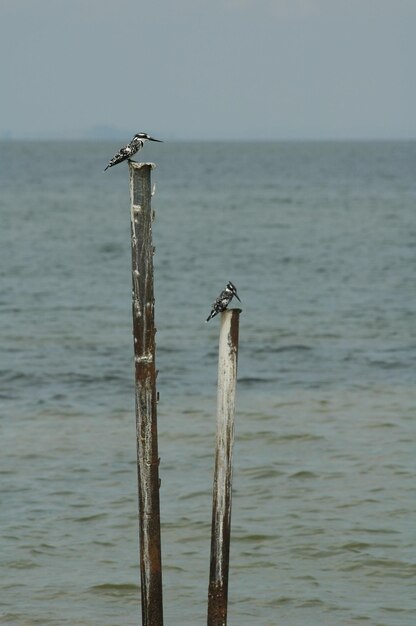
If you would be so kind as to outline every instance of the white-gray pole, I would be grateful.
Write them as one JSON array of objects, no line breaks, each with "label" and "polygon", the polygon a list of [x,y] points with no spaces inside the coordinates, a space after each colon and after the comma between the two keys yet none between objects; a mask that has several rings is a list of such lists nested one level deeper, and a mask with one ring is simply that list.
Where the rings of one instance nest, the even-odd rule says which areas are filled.
[{"label": "white-gray pole", "polygon": [[239,319],[240,309],[229,309],[221,313],[221,319],[219,349],[218,375],[217,416],[217,432],[213,495],[210,573],[208,596],[208,626],[225,626],[227,622],[228,582],[232,493],[232,469],[234,434],[235,398],[236,388],[238,353]]}]

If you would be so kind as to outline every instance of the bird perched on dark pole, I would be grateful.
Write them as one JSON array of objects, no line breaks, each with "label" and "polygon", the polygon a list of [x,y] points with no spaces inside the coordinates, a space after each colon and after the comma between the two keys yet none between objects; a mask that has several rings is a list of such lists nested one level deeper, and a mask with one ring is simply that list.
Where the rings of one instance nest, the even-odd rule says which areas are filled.
[{"label": "bird perched on dark pole", "polygon": [[235,286],[232,282],[228,282],[225,289],[222,291],[212,306],[212,310],[206,321],[207,322],[216,315],[221,312],[225,310],[231,301],[234,296],[241,302],[241,301],[237,293],[237,290]]},{"label": "bird perched on dark pole", "polygon": [[112,167],[117,164],[129,159],[141,149],[146,141],[162,142],[162,141],[151,137],[151,136],[146,133],[137,133],[130,142],[130,143],[120,149],[109,162],[104,171]]}]

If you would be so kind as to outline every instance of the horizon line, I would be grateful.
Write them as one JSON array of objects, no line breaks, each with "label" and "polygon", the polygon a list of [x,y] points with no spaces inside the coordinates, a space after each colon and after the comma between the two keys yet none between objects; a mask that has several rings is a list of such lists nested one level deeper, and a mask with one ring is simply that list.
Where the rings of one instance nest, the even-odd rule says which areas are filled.
[{"label": "horizon line", "polygon": [[[310,136],[288,137],[283,136],[270,138],[254,137],[249,138],[245,137],[212,137],[208,138],[196,137],[189,138],[179,137],[170,137],[165,133],[164,138],[165,143],[191,143],[195,142],[218,143],[231,143],[236,142],[253,143],[300,142],[407,142],[416,141],[416,135],[406,137],[400,136],[355,136],[349,137],[340,135],[331,137]],[[8,135],[7,133],[0,133],[0,142],[34,142],[38,141],[51,142],[76,142],[80,141],[103,142],[123,141],[127,135],[115,135],[112,137],[106,137],[82,135],[78,135],[73,137],[63,136],[32,136],[34,137]]]}]

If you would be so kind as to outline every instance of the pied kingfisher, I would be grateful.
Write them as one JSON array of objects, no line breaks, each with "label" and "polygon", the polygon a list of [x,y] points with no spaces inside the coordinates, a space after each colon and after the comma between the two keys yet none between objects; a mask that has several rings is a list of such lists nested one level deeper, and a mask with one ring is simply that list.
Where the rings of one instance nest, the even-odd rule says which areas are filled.
[{"label": "pied kingfisher", "polygon": [[158,142],[163,142],[160,140],[155,139],[146,133],[137,133],[130,142],[130,143],[120,149],[109,162],[104,171],[123,161],[128,160],[142,148],[144,144],[147,140]]},{"label": "pied kingfisher", "polygon": [[220,294],[212,305],[212,310],[206,321],[207,322],[216,315],[221,312],[225,310],[231,301],[234,296],[241,302],[241,301],[237,293],[237,289],[232,282],[228,282],[226,287]]}]

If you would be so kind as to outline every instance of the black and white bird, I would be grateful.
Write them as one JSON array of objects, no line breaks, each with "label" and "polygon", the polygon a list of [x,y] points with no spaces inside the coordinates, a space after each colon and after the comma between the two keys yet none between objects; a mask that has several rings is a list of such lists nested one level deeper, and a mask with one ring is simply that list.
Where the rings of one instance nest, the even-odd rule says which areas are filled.
[{"label": "black and white bird", "polygon": [[231,301],[234,296],[241,302],[241,301],[237,293],[237,290],[235,286],[232,282],[228,282],[225,289],[222,291],[216,300],[212,305],[212,310],[206,321],[207,322],[219,313],[225,310]]},{"label": "black and white bird", "polygon": [[129,159],[141,149],[146,141],[163,142],[159,140],[152,137],[146,133],[137,133],[133,138],[127,145],[120,148],[120,149],[109,162],[104,171],[112,167],[117,164]]}]

